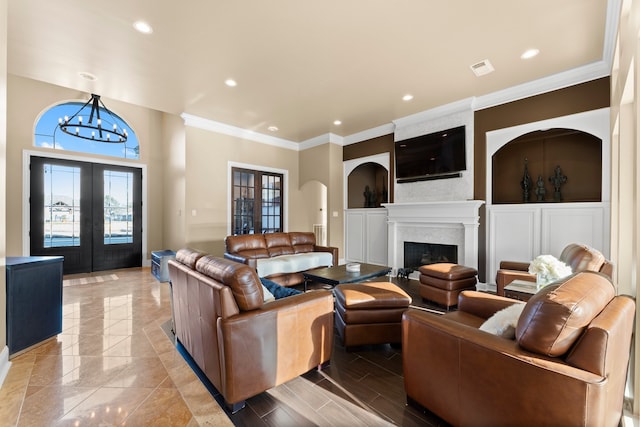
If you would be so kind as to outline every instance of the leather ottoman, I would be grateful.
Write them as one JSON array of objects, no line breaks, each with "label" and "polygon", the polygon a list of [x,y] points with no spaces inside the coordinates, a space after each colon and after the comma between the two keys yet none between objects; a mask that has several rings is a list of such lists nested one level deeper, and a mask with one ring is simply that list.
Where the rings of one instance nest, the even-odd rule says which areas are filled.
[{"label": "leather ottoman", "polygon": [[453,306],[457,305],[458,295],[464,290],[475,290],[477,281],[477,269],[452,263],[436,263],[419,267],[420,274],[419,279],[420,283],[419,290],[420,295],[423,299],[431,301],[444,306],[448,309]]},{"label": "leather ottoman", "polygon": [[337,285],[334,290],[335,300],[335,325],[342,342],[345,347],[386,343],[401,344],[401,325],[402,315],[411,303],[411,297],[404,291],[393,283],[385,282],[364,282],[366,283],[343,284]]}]

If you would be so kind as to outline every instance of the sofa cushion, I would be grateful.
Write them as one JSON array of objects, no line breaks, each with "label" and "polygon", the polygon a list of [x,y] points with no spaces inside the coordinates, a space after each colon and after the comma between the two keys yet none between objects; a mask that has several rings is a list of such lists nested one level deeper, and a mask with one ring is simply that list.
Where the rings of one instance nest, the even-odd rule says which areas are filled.
[{"label": "sofa cushion", "polygon": [[293,247],[294,253],[299,253],[310,252],[314,251],[315,247],[315,237],[314,233],[310,232],[290,232],[289,234],[292,247]]},{"label": "sofa cushion", "polygon": [[177,261],[187,266],[192,269],[195,269],[195,266],[198,260],[206,254],[195,249],[187,248],[182,248],[177,251],[176,256],[176,261]]},{"label": "sofa cushion", "polygon": [[258,259],[256,263],[256,269],[260,277],[268,277],[275,274],[302,272],[314,268],[328,266],[332,266],[333,262],[333,257],[331,253],[327,252],[308,252],[304,253],[276,256],[264,259]]},{"label": "sofa cushion", "polygon": [[238,254],[244,257],[251,258],[267,258],[270,256],[267,248],[265,239],[262,234],[249,234],[245,235],[227,236],[225,240],[226,252]]},{"label": "sofa cushion", "polygon": [[585,328],[603,309],[615,295],[615,290],[613,285],[606,276],[596,272],[588,271],[582,271],[547,286],[533,295],[527,303],[519,319],[516,330],[516,339],[520,346],[530,351],[554,357],[560,356],[566,353],[580,336]]},{"label": "sofa cushion", "polygon": [[288,254],[293,254],[294,252],[289,235],[289,233],[268,233],[263,235],[266,243],[266,247],[270,257]]},{"label": "sofa cushion", "polygon": [[225,259],[208,255],[200,258],[196,264],[196,270],[201,273],[231,288],[233,294],[240,311],[246,311],[256,309],[261,307],[264,300],[261,282],[254,269],[244,264]]}]

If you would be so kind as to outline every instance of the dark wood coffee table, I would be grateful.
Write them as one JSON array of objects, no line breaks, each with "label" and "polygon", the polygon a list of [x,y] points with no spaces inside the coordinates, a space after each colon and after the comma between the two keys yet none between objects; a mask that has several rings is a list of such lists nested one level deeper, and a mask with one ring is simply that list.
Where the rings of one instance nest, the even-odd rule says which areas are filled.
[{"label": "dark wood coffee table", "polygon": [[361,263],[359,272],[348,272],[346,269],[346,264],[330,267],[311,270],[303,273],[304,281],[304,290],[306,293],[308,282],[313,281],[333,286],[344,283],[352,283],[364,281],[373,278],[386,275],[391,271],[392,267]]}]

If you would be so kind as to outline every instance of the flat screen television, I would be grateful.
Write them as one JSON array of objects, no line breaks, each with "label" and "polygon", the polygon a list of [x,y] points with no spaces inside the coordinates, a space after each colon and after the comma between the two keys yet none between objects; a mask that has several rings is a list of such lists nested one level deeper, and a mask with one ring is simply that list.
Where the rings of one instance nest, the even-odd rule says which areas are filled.
[{"label": "flat screen television", "polygon": [[450,129],[395,142],[395,166],[396,177],[398,183],[460,176],[460,172],[466,169],[465,126]]}]

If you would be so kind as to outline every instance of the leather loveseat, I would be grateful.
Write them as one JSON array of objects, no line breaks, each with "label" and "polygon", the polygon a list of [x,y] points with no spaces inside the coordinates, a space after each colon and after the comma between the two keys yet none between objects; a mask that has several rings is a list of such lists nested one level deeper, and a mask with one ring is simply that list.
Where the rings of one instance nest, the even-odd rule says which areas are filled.
[{"label": "leather loveseat", "polygon": [[481,292],[465,291],[460,294],[457,311],[439,315],[411,309],[403,314],[403,364],[405,389],[409,403],[424,407],[454,426],[585,426],[618,427],[621,418],[635,310],[634,300],[625,296],[615,296],[615,288],[606,276],[598,272],[583,271],[544,287],[527,302],[516,322],[514,340],[480,330],[480,326],[498,310],[522,302]]},{"label": "leather loveseat", "polygon": [[[564,248],[558,259],[571,267],[573,273],[585,270],[598,271],[610,277],[613,277],[613,265],[610,261],[606,260],[603,254],[597,250],[586,245],[581,244],[571,243]],[[530,262],[508,261],[501,261],[500,268],[496,274],[496,291],[497,295],[504,296],[504,287],[514,280],[518,279],[532,282],[536,282],[536,276],[527,272]]]},{"label": "leather loveseat", "polygon": [[256,269],[260,277],[265,277],[283,286],[293,286],[303,283],[304,279],[302,273],[311,269],[323,267],[329,267],[338,264],[338,248],[316,245],[314,232],[282,232],[279,233],[254,234],[227,236],[225,240],[226,249],[224,254],[225,258],[246,264]]},{"label": "leather loveseat", "polygon": [[334,328],[333,298],[330,291],[318,290],[296,295],[265,303],[261,283],[254,269],[249,266],[189,249],[179,249],[175,259],[168,262],[172,291],[176,337],[216,389],[220,392],[232,413],[242,408],[246,399],[329,362],[333,344]]}]

